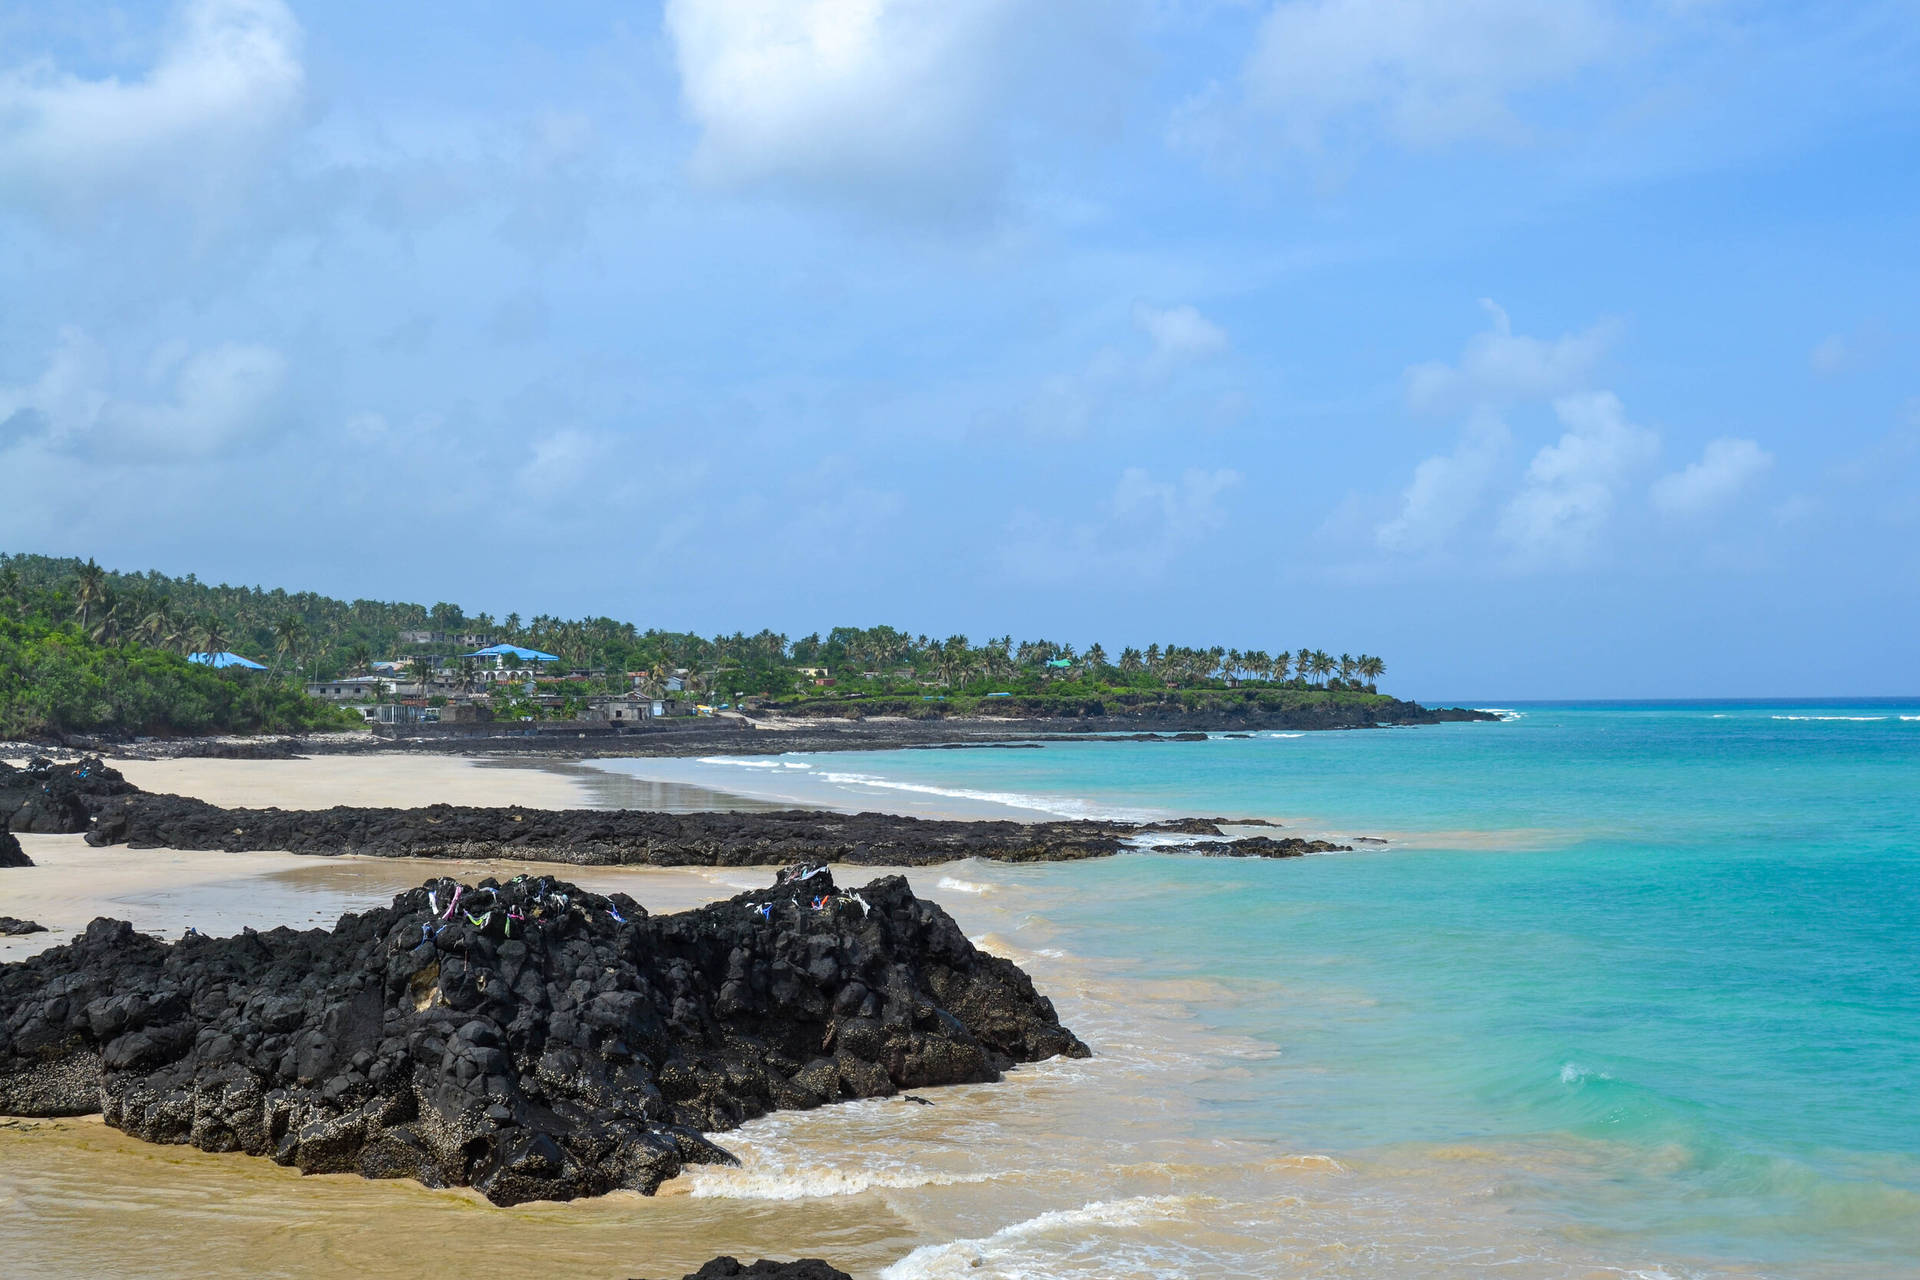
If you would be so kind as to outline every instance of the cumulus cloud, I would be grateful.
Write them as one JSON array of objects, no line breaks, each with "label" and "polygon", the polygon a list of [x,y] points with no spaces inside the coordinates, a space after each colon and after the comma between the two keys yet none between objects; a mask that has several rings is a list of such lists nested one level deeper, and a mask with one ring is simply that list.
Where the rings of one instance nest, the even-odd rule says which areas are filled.
[{"label": "cumulus cloud", "polygon": [[951,3],[946,0],[667,0],[664,22],[675,47],[686,107],[702,131],[695,167],[702,176],[722,184],[780,180],[869,183],[905,180],[945,186],[980,175],[954,172],[986,163],[980,149],[995,76],[995,50],[1023,5],[1016,0]]},{"label": "cumulus cloud", "polygon": [[1605,58],[1620,39],[1604,5],[1594,0],[1282,0],[1265,17],[1244,68],[1242,92],[1248,109],[1275,120],[1286,145],[1317,149],[1333,131],[1380,133],[1401,144],[1428,147],[1468,138],[1520,139],[1528,130],[1514,104],[1522,94],[1564,81]]},{"label": "cumulus cloud", "polygon": [[1706,513],[1730,501],[1772,466],[1773,457],[1751,439],[1724,437],[1711,441],[1705,446],[1701,458],[1679,471],[1664,475],[1654,482],[1650,492],[1651,501],[1656,508],[1671,515],[1690,516]]},{"label": "cumulus cloud", "polygon": [[1495,404],[1547,399],[1589,386],[1594,369],[1615,337],[1616,326],[1604,321],[1583,332],[1546,340],[1513,333],[1508,312],[1488,298],[1480,302],[1492,318],[1491,328],[1471,338],[1456,365],[1435,361],[1412,366],[1406,371],[1406,393],[1409,406],[1420,412],[1444,411],[1474,404]]},{"label": "cumulus cloud", "polygon": [[159,60],[138,78],[82,78],[42,60],[0,71],[0,193],[68,200],[112,192],[125,186],[145,184],[199,199],[221,184],[232,162],[247,158],[290,117],[302,94],[304,74],[299,57],[300,28],[281,0],[191,0],[178,10]]},{"label": "cumulus cloud", "polygon": [[285,358],[274,349],[257,344],[225,343],[194,353],[167,343],[149,364],[170,382],[159,399],[127,398],[106,391],[111,372],[104,350],[82,331],[64,329],[46,371],[30,385],[0,388],[0,447],[36,442],[52,450],[85,454],[98,459],[136,462],[200,459],[226,453],[272,429],[277,423],[286,370]]},{"label": "cumulus cloud", "polygon": [[1532,459],[1522,489],[1505,508],[1499,530],[1522,560],[1578,559],[1590,552],[1613,512],[1618,497],[1632,479],[1654,461],[1660,448],[1657,434],[1628,422],[1621,401],[1610,392],[1588,392],[1557,399],[1554,410],[1566,431],[1555,444],[1544,447]]},{"label": "cumulus cloud", "polygon": [[1161,309],[1141,302],[1134,309],[1135,324],[1152,339],[1153,349],[1147,360],[1147,372],[1164,373],[1182,364],[1204,359],[1224,351],[1228,345],[1228,336],[1225,330],[1205,317],[1192,305],[1182,305]]},{"label": "cumulus cloud", "polygon": [[1387,552],[1415,554],[1439,549],[1479,508],[1496,469],[1509,450],[1510,435],[1504,423],[1487,413],[1476,417],[1452,452],[1427,458],[1417,465],[1393,518],[1375,527],[1376,546]]},{"label": "cumulus cloud", "polygon": [[676,56],[685,110],[701,132],[693,161],[696,175],[722,187],[787,186],[856,202],[948,218],[971,215],[997,202],[1012,136],[1106,94],[1128,57],[1115,40],[1132,6],[1088,0],[666,0],[663,22]]}]

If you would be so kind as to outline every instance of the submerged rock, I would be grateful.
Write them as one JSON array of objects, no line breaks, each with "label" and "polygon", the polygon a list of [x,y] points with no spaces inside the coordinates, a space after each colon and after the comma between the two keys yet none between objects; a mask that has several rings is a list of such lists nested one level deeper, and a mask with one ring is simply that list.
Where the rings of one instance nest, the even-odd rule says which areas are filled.
[{"label": "submerged rock", "polygon": [[31,867],[35,865],[31,859],[25,852],[18,840],[11,832],[0,828],[0,868],[17,867]]},{"label": "submerged rock", "polygon": [[1234,840],[1202,841],[1154,846],[1155,852],[1177,852],[1213,857],[1253,857],[1274,859],[1298,857],[1310,854],[1353,851],[1352,846],[1323,840],[1294,837],[1275,838],[1266,836],[1254,836]]},{"label": "submerged rock", "polygon": [[742,1276],[756,1280],[852,1280],[851,1276],[818,1259],[803,1259],[791,1262],[759,1261],[745,1265],[729,1255],[711,1260],[695,1272],[685,1276],[682,1280],[733,1280]]},{"label": "submerged rock", "polygon": [[94,813],[108,800],[138,791],[117,771],[93,757],[58,763],[39,756],[20,769],[0,761],[0,826],[10,831],[43,834],[73,834],[88,831]]},{"label": "submerged rock", "polygon": [[649,1193],[688,1164],[732,1159],[703,1136],[779,1108],[804,1108],[922,1086],[995,1080],[1014,1063],[1088,1054],[1017,965],[974,948],[951,918],[895,875],[846,894],[825,871],[793,872],[774,887],[680,914],[654,917],[621,893],[606,898],[548,878],[468,885],[442,878],[326,930],[278,930],[165,944],[117,920],[97,919],[74,942],[0,969],[0,1115],[90,1115],[145,1140],[261,1155],[300,1169],[474,1187],[498,1204],[595,1195],[623,1187]]},{"label": "submerged rock", "polygon": [[0,936],[19,936],[47,932],[46,927],[33,921],[7,916],[0,916]]}]

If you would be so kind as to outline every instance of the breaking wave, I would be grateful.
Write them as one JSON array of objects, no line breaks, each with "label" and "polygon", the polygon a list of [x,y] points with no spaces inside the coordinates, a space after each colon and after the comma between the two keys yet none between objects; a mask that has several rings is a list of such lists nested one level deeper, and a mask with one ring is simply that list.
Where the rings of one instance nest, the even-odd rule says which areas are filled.
[{"label": "breaking wave", "polygon": [[882,1271],[880,1280],[935,1280],[979,1274],[982,1267],[1000,1263],[1006,1274],[1030,1274],[1024,1268],[1006,1265],[1033,1251],[1026,1243],[1038,1237],[1061,1235],[1084,1238],[1091,1230],[1133,1227],[1187,1216],[1187,1210],[1199,1201],[1199,1197],[1162,1195],[1093,1202],[1076,1209],[1050,1211],[1010,1225],[988,1236],[919,1247]]}]

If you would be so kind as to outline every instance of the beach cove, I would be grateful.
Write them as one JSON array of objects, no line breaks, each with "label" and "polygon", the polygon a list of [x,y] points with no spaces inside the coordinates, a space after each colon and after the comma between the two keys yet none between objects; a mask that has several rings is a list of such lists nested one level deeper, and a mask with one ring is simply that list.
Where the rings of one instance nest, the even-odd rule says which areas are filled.
[{"label": "beach cove", "polygon": [[[1052,745],[1037,751],[918,752],[833,760],[839,807],[882,807],[886,793],[953,811],[1228,812],[1389,843],[1353,853],[1261,864],[1143,855],[1075,865],[959,863],[907,873],[980,943],[1026,967],[1096,1057],[1020,1069],[1001,1084],[932,1091],[930,1109],[878,1100],[768,1117],[722,1137],[744,1166],[694,1169],[659,1196],[497,1210],[465,1194],[296,1174],[256,1160],[139,1144],[92,1121],[34,1121],[0,1130],[6,1247],[34,1276],[117,1269],[183,1274],[416,1274],[435,1265],[435,1239],[498,1224],[565,1275],[665,1274],[714,1255],[820,1255],[859,1275],[1912,1275],[1916,1136],[1900,1099],[1914,1081],[1911,911],[1914,897],[1912,779],[1920,708],[1874,708],[1524,709],[1505,725],[1176,744]],[[59,937],[101,909],[166,936],[271,923],[324,923],[447,869],[382,860],[88,849],[75,837],[31,837],[36,870],[3,873]],[[369,760],[130,762],[131,781],[224,803],[594,803],[598,782],[565,773],[440,760],[394,760],[380,782],[327,771],[380,765]],[[631,777],[777,804],[823,761],[783,756],[763,763],[639,762]],[[757,870],[566,869],[571,877],[664,910],[765,883]],[[138,1241],[103,1228],[114,1213],[147,1206]],[[238,1225],[213,1242],[196,1216],[217,1203]],[[10,959],[47,936],[1,942]]]}]

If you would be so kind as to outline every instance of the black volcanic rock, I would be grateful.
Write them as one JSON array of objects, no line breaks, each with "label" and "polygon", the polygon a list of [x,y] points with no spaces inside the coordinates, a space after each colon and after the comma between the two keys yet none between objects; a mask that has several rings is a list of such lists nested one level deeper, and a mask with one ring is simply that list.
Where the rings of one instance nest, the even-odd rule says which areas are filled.
[{"label": "black volcanic rock", "polygon": [[923,866],[970,857],[1012,861],[1071,860],[1114,855],[1134,829],[1130,824],[1093,822],[944,821],[873,813],[851,814],[817,811],[667,813],[637,810],[553,810],[437,805],[413,809],[341,807],[323,811],[224,809],[190,798],[142,793],[109,802],[87,835],[89,844],[231,851],[286,850],[300,854],[522,859],[585,865],[737,866],[832,862],[862,865]]},{"label": "black volcanic rock", "polygon": [[19,936],[47,932],[46,928],[36,922],[8,916],[0,916],[0,936]]},{"label": "black volcanic rock", "polygon": [[650,1193],[687,1164],[731,1159],[703,1136],[779,1108],[806,1108],[920,1086],[994,1080],[1014,1063],[1088,1054],[1017,965],[974,949],[951,918],[892,876],[846,894],[822,870],[691,912],[654,917],[624,895],[600,896],[548,878],[466,886],[446,878],[397,896],[390,907],[343,916],[332,931],[283,929],[165,944],[118,920],[97,919],[74,941],[0,970],[0,1114],[44,1116],[102,1113],[107,1123],[149,1141],[263,1155],[306,1172],[348,1172],[474,1187],[498,1204],[595,1195],[623,1187]]},{"label": "black volcanic rock", "polygon": [[1178,852],[1213,857],[1253,857],[1274,859],[1298,857],[1310,854],[1352,851],[1352,846],[1321,840],[1311,840],[1294,837],[1275,838],[1266,836],[1254,836],[1227,841],[1202,841],[1155,846],[1155,852]]},{"label": "black volcanic rock", "polygon": [[94,812],[106,801],[138,791],[118,771],[102,763],[97,757],[88,757],[60,763],[37,757],[22,770],[0,761],[0,825],[11,831],[44,834],[72,834],[87,831]]},{"label": "black volcanic rock", "polygon": [[4,829],[0,829],[0,868],[19,867],[31,867],[35,865],[20,844],[16,836]]},{"label": "black volcanic rock", "polygon": [[696,1272],[685,1276],[681,1280],[735,1280],[740,1277],[755,1280],[852,1280],[851,1276],[818,1259],[803,1259],[791,1262],[764,1260],[745,1265],[729,1255],[711,1260]]}]

